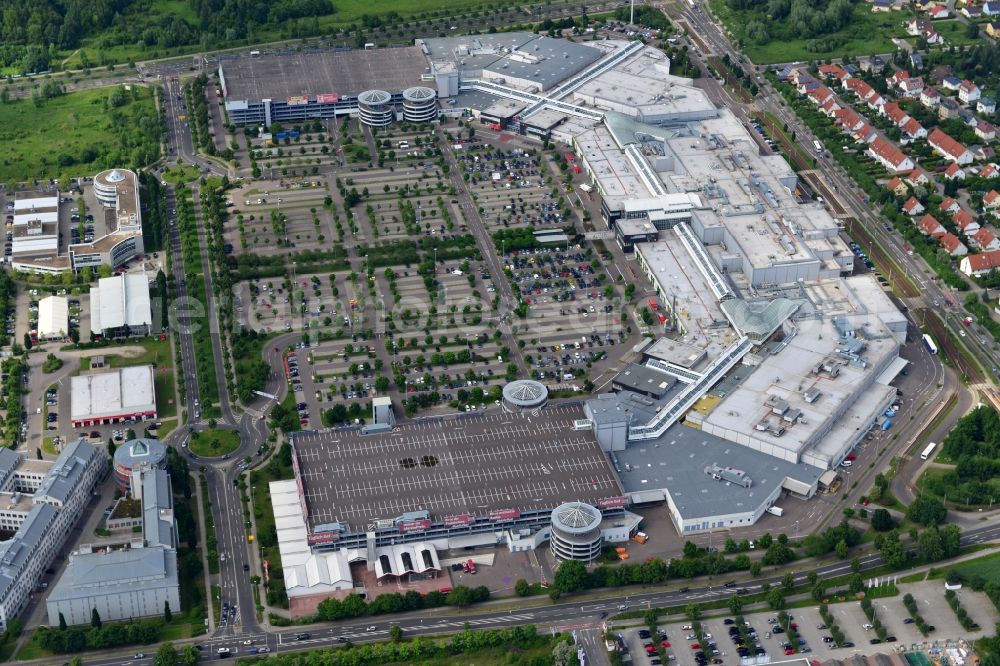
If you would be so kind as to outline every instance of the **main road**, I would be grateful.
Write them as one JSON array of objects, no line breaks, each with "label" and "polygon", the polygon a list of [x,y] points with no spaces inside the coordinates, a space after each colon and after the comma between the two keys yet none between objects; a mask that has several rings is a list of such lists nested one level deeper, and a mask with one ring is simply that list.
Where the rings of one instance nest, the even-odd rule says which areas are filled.
[{"label": "main road", "polygon": [[[543,629],[569,630],[598,627],[604,620],[602,614],[614,615],[622,604],[636,610],[685,606],[690,603],[704,603],[727,598],[736,593],[735,589],[716,584],[698,587],[642,592],[640,586],[625,587],[603,599],[572,600],[513,609],[485,606],[461,610],[448,609],[328,623],[265,631],[259,629],[238,633],[218,633],[199,642],[207,657],[216,655],[219,648],[229,648],[234,658],[247,655],[248,641],[258,648],[266,645],[271,653],[333,647],[348,641],[358,643],[386,639],[391,626],[398,625],[407,637],[458,632],[467,626],[482,629],[531,624]],[[1000,524],[973,529],[962,535],[962,547],[1000,540]],[[99,657],[87,661],[88,666],[105,666],[152,663],[150,655],[142,659],[115,656]],[[740,582],[740,589],[756,594],[765,585],[772,587],[780,585],[782,576],[768,576]],[[838,561],[813,569],[822,580],[850,573],[849,562]],[[862,572],[881,566],[880,555],[870,555],[861,559]],[[793,573],[797,585],[808,581],[808,568]],[[300,634],[307,634],[308,638],[298,639]]]}]

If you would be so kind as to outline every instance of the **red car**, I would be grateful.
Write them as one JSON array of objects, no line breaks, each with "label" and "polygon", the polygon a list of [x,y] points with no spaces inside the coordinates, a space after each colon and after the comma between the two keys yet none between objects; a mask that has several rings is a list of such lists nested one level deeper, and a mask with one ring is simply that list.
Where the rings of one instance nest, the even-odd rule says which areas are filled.
[{"label": "red car", "polygon": [[795,651],[791,648],[789,648],[785,650],[785,655],[793,655]]},{"label": "red car", "polygon": [[798,631],[798,627],[797,623],[793,622],[791,624],[790,622],[790,627],[794,630]]},{"label": "red car", "polygon": [[692,650],[700,650],[701,648],[700,644],[698,643],[692,643],[690,647],[691,647]]},{"label": "red car", "polygon": [[847,460],[854,461],[857,459],[857,455],[855,454],[849,454],[845,459]]},{"label": "red car", "polygon": [[652,654],[656,653],[656,648],[652,644],[645,646],[645,649],[648,654]]},{"label": "red car", "polygon": [[671,646],[670,642],[665,640],[661,642],[661,647],[664,648],[670,648]]}]

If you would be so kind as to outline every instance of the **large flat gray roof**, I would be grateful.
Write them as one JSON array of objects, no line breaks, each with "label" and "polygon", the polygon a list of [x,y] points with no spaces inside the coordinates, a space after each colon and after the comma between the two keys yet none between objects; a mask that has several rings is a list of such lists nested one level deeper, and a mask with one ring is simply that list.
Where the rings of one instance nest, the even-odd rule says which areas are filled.
[{"label": "large flat gray roof", "polygon": [[48,603],[92,597],[96,595],[109,595],[141,589],[147,591],[162,588],[176,587],[178,583],[176,552],[169,547],[144,548],[119,550],[106,553],[100,552],[71,555],[69,563],[47,598]]},{"label": "large flat gray roof", "polygon": [[320,94],[336,94],[343,97],[356,95],[368,89],[381,89],[393,93],[421,83],[420,76],[428,70],[428,64],[420,48],[414,47],[279,54],[224,60],[221,65],[226,85],[227,99],[255,102],[265,99],[282,100],[299,96],[314,97]]},{"label": "large flat gray roof", "polygon": [[526,32],[514,32],[456,37],[430,38],[422,41],[432,61],[439,62],[443,61],[455,63],[460,70],[474,74],[479,70],[486,70],[495,76],[525,79],[536,83],[545,89],[550,88],[584,69],[601,58],[605,53],[595,48],[567,40],[541,36]]},{"label": "large flat gray roof", "polygon": [[[681,424],[675,424],[657,439],[631,444],[623,451],[614,452],[622,471],[621,481],[627,495],[667,488],[679,511],[687,518],[752,511],[789,477],[811,486],[824,471],[806,464],[793,464]],[[713,464],[744,470],[753,483],[750,488],[715,480],[703,470]]]},{"label": "large flat gray roof", "polygon": [[652,368],[634,363],[630,363],[614,377],[613,384],[632,391],[653,393],[656,398],[661,398],[677,381],[668,374]]},{"label": "large flat gray roof", "polygon": [[621,494],[621,488],[608,459],[590,431],[573,431],[573,420],[583,418],[581,407],[551,406],[540,410],[537,415],[504,413],[498,410],[482,415],[454,419],[421,421],[399,425],[389,434],[363,435],[356,429],[293,434],[292,442],[308,510],[309,529],[321,524],[339,522],[351,531],[364,530],[372,520],[396,518],[407,512],[426,510],[436,519],[455,514],[488,515],[492,510],[515,509],[521,511],[553,508],[566,501],[594,502]]},{"label": "large flat gray roof", "polygon": [[100,455],[95,447],[81,439],[68,444],[57,459],[53,467],[44,478],[40,486],[34,495],[37,500],[41,498],[50,498],[65,503],[76,489],[80,476],[95,456]]}]

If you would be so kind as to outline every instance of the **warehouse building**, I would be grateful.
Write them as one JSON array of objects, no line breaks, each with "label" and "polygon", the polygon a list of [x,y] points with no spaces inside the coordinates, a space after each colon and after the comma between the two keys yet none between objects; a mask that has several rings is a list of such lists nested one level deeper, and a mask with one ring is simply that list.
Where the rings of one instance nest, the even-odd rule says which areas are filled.
[{"label": "warehouse building", "polygon": [[121,274],[100,279],[97,287],[92,288],[90,292],[91,310],[91,330],[94,335],[100,335],[106,338],[115,338],[150,335],[152,320],[148,280],[144,272],[138,273]]},{"label": "warehouse building", "polygon": [[[51,565],[90,499],[95,484],[107,470],[107,456],[82,439],[67,445],[46,473],[37,489],[26,504],[31,504],[13,538],[0,543],[0,630],[7,628],[9,622],[20,614],[46,569]],[[5,468],[4,461],[0,461],[0,469]],[[7,476],[14,478],[15,471]]]},{"label": "warehouse building", "polygon": [[153,419],[157,417],[153,365],[145,365],[122,368],[71,377],[71,420],[74,428]]},{"label": "warehouse building", "polygon": [[59,192],[20,191],[15,193],[14,198],[11,265],[16,269],[37,272],[48,272],[57,273],[69,268],[70,264],[66,256],[58,257],[59,241]]},{"label": "warehouse building", "polygon": [[138,491],[133,495],[142,502],[142,538],[135,540],[126,548],[108,552],[85,546],[70,555],[67,568],[46,599],[49,626],[58,626],[61,615],[70,626],[90,623],[93,609],[97,609],[103,621],[127,620],[133,618],[163,615],[166,606],[175,612],[181,611],[176,549],[176,534],[170,478],[166,471],[159,469],[135,471],[133,486]]},{"label": "warehouse building", "polygon": [[61,339],[67,337],[69,330],[69,320],[68,299],[63,296],[47,296],[38,302],[38,315],[37,332],[38,340],[42,341],[56,339]]}]

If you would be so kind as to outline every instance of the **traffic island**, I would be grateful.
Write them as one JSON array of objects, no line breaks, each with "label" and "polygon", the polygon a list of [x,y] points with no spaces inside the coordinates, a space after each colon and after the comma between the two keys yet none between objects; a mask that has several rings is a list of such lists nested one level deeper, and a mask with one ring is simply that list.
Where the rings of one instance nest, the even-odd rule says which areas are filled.
[{"label": "traffic island", "polygon": [[211,430],[194,432],[191,436],[189,443],[189,450],[198,457],[208,458],[225,456],[232,453],[240,447],[240,439],[238,433],[232,430],[209,429]]}]

